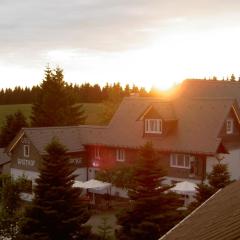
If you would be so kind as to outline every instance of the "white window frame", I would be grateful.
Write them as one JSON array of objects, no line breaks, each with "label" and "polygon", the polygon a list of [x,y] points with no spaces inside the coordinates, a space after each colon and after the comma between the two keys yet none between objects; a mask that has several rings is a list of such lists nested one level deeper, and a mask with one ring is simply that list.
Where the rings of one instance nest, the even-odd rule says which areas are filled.
[{"label": "white window frame", "polygon": [[95,147],[94,150],[94,158],[96,159],[100,159],[100,147]]},{"label": "white window frame", "polygon": [[[170,161],[170,167],[180,168],[189,169],[191,168],[191,161],[193,156],[186,154],[171,154]],[[183,165],[178,164],[178,156],[182,156],[183,158]]]},{"label": "white window frame", "polygon": [[162,132],[162,119],[145,119],[145,133],[161,134]]},{"label": "white window frame", "polygon": [[123,162],[125,161],[125,149],[123,149],[119,148],[121,149],[116,149],[116,161]]},{"label": "white window frame", "polygon": [[232,134],[233,132],[233,119],[227,119],[226,122],[226,133],[228,134]]},{"label": "white window frame", "polygon": [[30,145],[28,144],[24,144],[23,147],[23,153],[24,157],[29,157],[30,155]]}]

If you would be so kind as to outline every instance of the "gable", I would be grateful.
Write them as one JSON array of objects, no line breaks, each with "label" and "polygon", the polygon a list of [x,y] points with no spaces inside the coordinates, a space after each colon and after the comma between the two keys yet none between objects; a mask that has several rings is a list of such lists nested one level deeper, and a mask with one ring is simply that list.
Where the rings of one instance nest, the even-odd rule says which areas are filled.
[{"label": "gable", "polygon": [[219,137],[223,138],[225,140],[236,139],[234,138],[239,137],[240,139],[240,125],[238,113],[235,109],[234,106],[232,106],[229,111],[225,118],[224,117],[220,132],[219,133]]},{"label": "gable", "polygon": [[16,136],[14,138],[9,144],[6,148],[5,150],[8,155],[15,147],[17,143],[18,145],[19,140],[20,141],[24,134],[24,131],[22,130],[20,130]]},{"label": "gable", "polygon": [[151,107],[144,116],[143,120],[144,119],[163,119],[162,117],[156,109],[152,106]]},{"label": "gable", "polygon": [[144,111],[138,118],[137,120],[142,120],[147,118],[150,119],[162,119],[165,121],[176,120],[176,118],[172,104],[172,102],[168,101],[159,100],[157,103],[157,101],[153,101]]},{"label": "gable", "polygon": [[41,157],[39,153],[31,141],[26,135],[27,134],[23,134],[21,138],[19,139],[11,150],[11,168],[18,169],[23,169],[33,171],[37,171],[38,168],[41,160]]}]

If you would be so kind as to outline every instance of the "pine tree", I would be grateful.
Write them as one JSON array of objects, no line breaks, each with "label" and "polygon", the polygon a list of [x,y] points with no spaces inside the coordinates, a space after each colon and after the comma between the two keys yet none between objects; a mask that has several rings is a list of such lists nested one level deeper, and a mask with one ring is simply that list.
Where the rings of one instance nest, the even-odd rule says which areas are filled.
[{"label": "pine tree", "polygon": [[210,185],[211,186],[212,186],[215,191],[216,191],[221,188],[223,188],[228,185],[231,181],[230,180],[230,176],[227,165],[219,163],[213,166],[213,170],[211,172],[208,176],[208,181]]},{"label": "pine tree", "polygon": [[113,238],[111,236],[113,232],[113,227],[109,224],[108,223],[108,218],[105,216],[103,216],[101,220],[102,220],[101,226],[100,224],[98,227],[98,235],[100,239],[98,240],[108,240]]},{"label": "pine tree", "polygon": [[7,115],[4,123],[2,127],[1,126],[0,141],[0,145],[1,147],[5,147],[11,142],[18,132],[23,127],[27,127],[28,125],[26,118],[22,113],[21,111],[17,111],[16,113]]},{"label": "pine tree", "polygon": [[195,197],[196,201],[191,204],[189,208],[191,210],[192,210],[204,202],[215,193],[215,192],[231,183],[230,176],[228,169],[227,164],[223,164],[219,163],[214,165],[212,170],[207,176],[208,184],[204,183],[198,184],[197,189],[196,187],[197,192]]},{"label": "pine tree", "polygon": [[16,239],[16,237],[18,230],[19,224],[22,219],[22,212],[23,202],[20,196],[20,193],[25,191],[27,188],[27,183],[26,179],[22,178],[14,179],[7,175],[1,175],[0,178],[0,239],[12,239],[12,240]]},{"label": "pine tree", "polygon": [[80,196],[80,189],[72,187],[75,177],[73,173],[74,169],[73,165],[71,164],[66,156],[66,150],[57,140],[53,140],[47,147],[46,150],[48,154],[43,160],[39,178],[36,181],[37,184],[34,190],[35,196],[32,206],[26,210],[25,221],[20,229],[20,235],[19,239],[42,239],[55,240],[88,239],[80,236],[86,231],[81,225],[86,222],[89,217],[86,207],[81,201]]},{"label": "pine tree", "polygon": [[83,124],[85,119],[83,110],[81,105],[76,105],[75,98],[69,94],[69,92],[66,87],[67,83],[64,81],[63,70],[59,68],[52,70],[48,67],[45,71],[45,78],[41,84],[39,94],[32,108],[32,113],[31,118],[32,126],[44,127],[45,126],[61,126],[76,125]]},{"label": "pine tree", "polygon": [[163,187],[161,183],[163,179],[164,173],[159,165],[159,158],[153,149],[152,144],[148,143],[141,148],[139,160],[135,167],[133,179],[134,179],[134,187],[129,192],[129,196],[133,205],[129,209],[118,216],[119,225],[122,225],[122,229],[118,234],[119,239],[143,239],[154,240],[159,238],[163,234],[177,223],[181,219],[180,213],[176,210],[181,204],[177,195],[171,192],[166,193],[167,188]]},{"label": "pine tree", "polygon": [[232,82],[236,81],[236,78],[234,74],[231,74],[230,81],[234,81]]}]

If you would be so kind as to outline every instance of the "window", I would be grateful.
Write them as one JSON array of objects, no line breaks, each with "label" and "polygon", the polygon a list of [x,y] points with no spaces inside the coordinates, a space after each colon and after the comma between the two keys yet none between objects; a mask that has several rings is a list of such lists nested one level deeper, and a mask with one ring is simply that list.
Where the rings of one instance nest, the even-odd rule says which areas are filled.
[{"label": "window", "polygon": [[233,132],[233,119],[227,119],[226,124],[226,133],[228,134],[232,134]]},{"label": "window", "polygon": [[29,157],[30,153],[30,146],[28,145],[24,145],[23,147],[24,153],[24,157]]},{"label": "window", "polygon": [[162,133],[162,120],[160,119],[145,119],[145,133]]},{"label": "window", "polygon": [[99,147],[95,147],[94,151],[94,155],[95,159],[100,159],[100,148]]},{"label": "window", "polygon": [[170,165],[171,167],[184,168],[190,169],[190,158],[194,158],[189,155],[181,154],[171,154]]},{"label": "window", "polygon": [[116,160],[119,161],[125,161],[125,150],[123,149],[117,149],[116,152]]}]

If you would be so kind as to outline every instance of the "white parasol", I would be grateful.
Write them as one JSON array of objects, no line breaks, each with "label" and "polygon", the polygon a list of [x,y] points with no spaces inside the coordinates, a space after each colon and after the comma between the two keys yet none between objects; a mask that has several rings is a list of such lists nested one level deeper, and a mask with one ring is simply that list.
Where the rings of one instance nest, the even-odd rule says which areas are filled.
[{"label": "white parasol", "polygon": [[182,181],[184,182],[180,182],[176,184],[173,188],[169,189],[171,191],[175,192],[179,194],[195,194],[197,190],[196,189],[197,185],[194,183],[186,181]]},{"label": "white parasol", "polygon": [[73,187],[77,187],[87,189],[89,189],[102,190],[111,186],[111,183],[103,182],[95,179],[91,179],[91,180],[85,182],[75,181],[73,185]]}]

